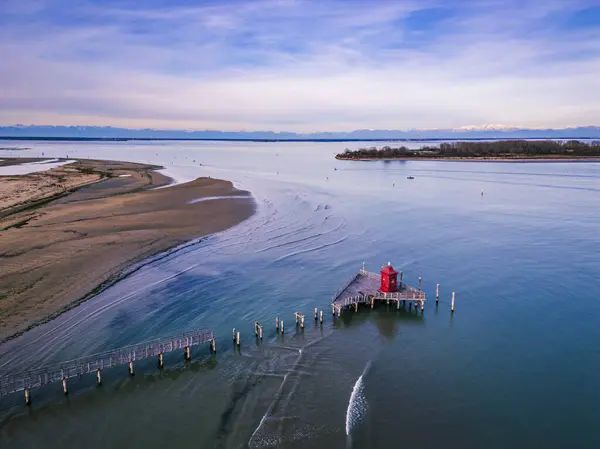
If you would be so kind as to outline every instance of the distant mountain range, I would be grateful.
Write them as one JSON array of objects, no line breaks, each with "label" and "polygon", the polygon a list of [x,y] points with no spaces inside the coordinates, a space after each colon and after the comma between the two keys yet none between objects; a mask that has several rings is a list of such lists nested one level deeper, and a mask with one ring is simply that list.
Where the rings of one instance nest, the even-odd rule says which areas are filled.
[{"label": "distant mountain range", "polygon": [[489,139],[540,138],[600,138],[600,127],[594,126],[557,129],[532,129],[510,128],[499,125],[470,126],[456,129],[418,130],[356,130],[349,132],[327,132],[305,133],[261,131],[243,131],[237,132],[210,130],[196,131],[147,129],[131,129],[111,127],[81,126],[54,126],[16,125],[14,126],[0,126],[0,138],[71,139],[190,139],[213,140],[249,140],[270,141],[293,140],[297,141],[324,140],[394,140],[461,139]]}]

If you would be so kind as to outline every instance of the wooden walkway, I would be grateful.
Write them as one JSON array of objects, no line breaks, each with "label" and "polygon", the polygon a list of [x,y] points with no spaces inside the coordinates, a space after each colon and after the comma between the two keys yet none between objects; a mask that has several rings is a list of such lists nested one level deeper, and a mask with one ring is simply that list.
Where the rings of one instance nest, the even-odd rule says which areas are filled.
[{"label": "wooden walkway", "polygon": [[340,288],[332,298],[332,312],[341,315],[342,308],[354,306],[356,310],[359,304],[370,304],[372,308],[375,301],[395,302],[399,309],[401,301],[413,301],[416,307],[418,303],[423,311],[426,293],[417,288],[411,286],[404,283],[399,283],[398,288],[399,292],[389,293],[380,292],[380,275],[375,273],[369,272],[363,268],[353,277],[348,280],[345,285]]},{"label": "wooden walkway", "polygon": [[90,373],[95,373],[99,382],[101,381],[100,370],[120,365],[129,365],[130,373],[133,374],[133,362],[151,357],[157,357],[159,364],[162,364],[162,354],[180,349],[184,351],[185,356],[188,360],[190,356],[189,347],[209,342],[211,351],[216,350],[214,336],[212,330],[196,330],[176,336],[167,337],[124,347],[52,365],[45,366],[18,373],[6,375],[0,378],[0,396],[20,391],[26,391],[27,399],[29,389],[55,382],[63,382],[63,387],[66,394],[66,379],[84,375]]}]

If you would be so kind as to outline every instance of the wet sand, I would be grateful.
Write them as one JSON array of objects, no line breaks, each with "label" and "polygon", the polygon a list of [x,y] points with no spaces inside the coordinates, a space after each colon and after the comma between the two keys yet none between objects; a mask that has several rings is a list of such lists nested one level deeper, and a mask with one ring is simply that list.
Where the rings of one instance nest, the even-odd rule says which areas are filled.
[{"label": "wet sand", "polygon": [[[130,163],[82,160],[50,171],[18,176],[0,176],[0,342],[17,335],[77,305],[118,280],[128,267],[149,257],[194,239],[227,229],[251,216],[255,206],[248,192],[238,190],[228,181],[203,178],[187,183],[160,189],[154,188],[167,185],[171,180],[154,170],[161,167]],[[209,196],[211,201],[196,201]],[[5,160],[1,164],[12,163]]]}]

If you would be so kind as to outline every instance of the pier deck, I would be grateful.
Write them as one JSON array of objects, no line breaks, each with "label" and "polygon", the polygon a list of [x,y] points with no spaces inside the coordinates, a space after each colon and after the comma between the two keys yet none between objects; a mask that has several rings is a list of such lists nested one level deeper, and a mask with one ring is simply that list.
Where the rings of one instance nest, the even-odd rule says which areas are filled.
[{"label": "pier deck", "polygon": [[[44,366],[18,373],[6,375],[0,378],[0,396],[37,387],[90,373],[96,373],[100,370],[120,365],[126,365],[145,358],[156,357],[160,354],[184,348],[186,357],[189,353],[189,347],[211,341],[211,351],[214,347],[214,336],[212,330],[197,330],[175,336],[158,339],[124,347],[52,365]],[[130,371],[134,367],[130,365]]]},{"label": "pier deck", "polygon": [[398,285],[398,292],[388,293],[379,291],[380,285],[380,275],[375,273],[369,272],[363,268],[342,287],[332,298],[332,311],[341,314],[341,310],[345,307],[353,306],[357,307],[360,303],[373,305],[375,301],[386,301],[396,302],[399,308],[400,301],[413,301],[420,304],[422,309],[426,298],[426,293],[415,287],[400,282]]}]

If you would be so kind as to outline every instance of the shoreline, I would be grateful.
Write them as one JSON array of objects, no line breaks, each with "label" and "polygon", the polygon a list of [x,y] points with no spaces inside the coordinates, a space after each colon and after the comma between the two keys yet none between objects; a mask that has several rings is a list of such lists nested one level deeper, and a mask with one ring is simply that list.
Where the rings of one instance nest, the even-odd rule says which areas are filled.
[{"label": "shoreline", "polygon": [[[158,172],[162,167],[141,164],[81,159],[76,161],[81,167],[62,166],[57,169],[18,176],[5,176],[0,194],[10,192],[7,182],[31,184],[29,189],[37,192],[35,185],[48,185],[48,179],[62,176],[61,180],[83,181],[87,183],[59,191],[50,189],[51,195],[0,209],[0,328],[0,344],[7,342],[42,324],[46,323],[92,298],[157,258],[166,257],[182,248],[198,243],[207,237],[235,226],[253,215],[257,206],[249,192],[235,189],[231,182],[202,177],[187,183],[171,185],[173,180]],[[194,201],[205,197],[217,198],[211,201]]]},{"label": "shoreline", "polygon": [[342,161],[358,161],[362,162],[383,161],[408,161],[429,162],[433,161],[448,162],[503,162],[526,163],[587,163],[596,163],[600,162],[600,157],[553,157],[525,157],[503,158],[491,158],[475,157],[471,158],[463,157],[420,157],[384,158],[345,158],[336,156],[335,159]]}]

